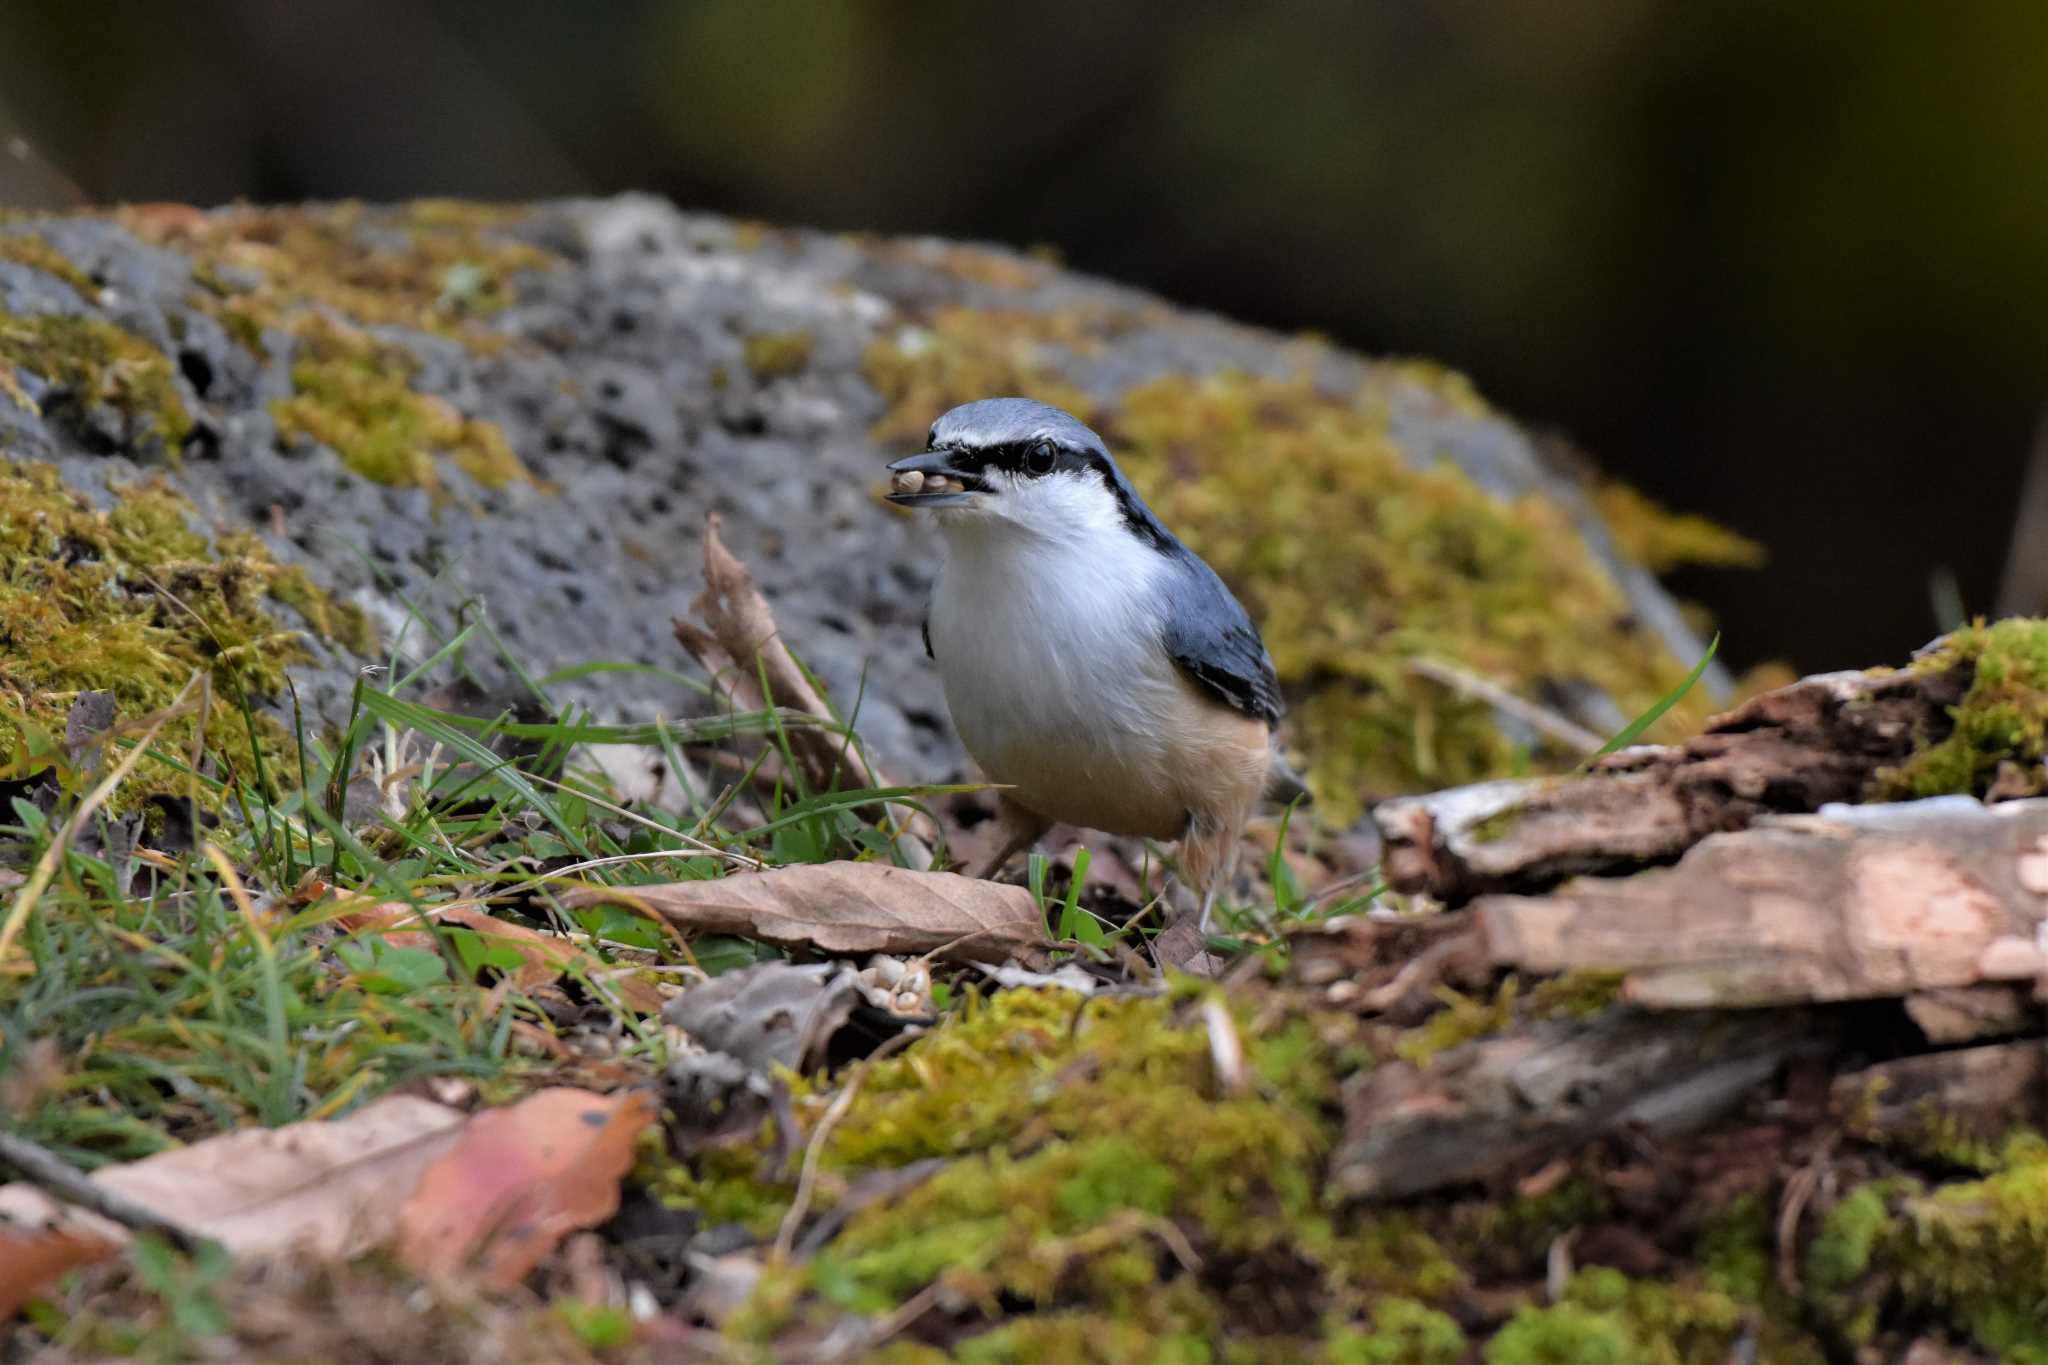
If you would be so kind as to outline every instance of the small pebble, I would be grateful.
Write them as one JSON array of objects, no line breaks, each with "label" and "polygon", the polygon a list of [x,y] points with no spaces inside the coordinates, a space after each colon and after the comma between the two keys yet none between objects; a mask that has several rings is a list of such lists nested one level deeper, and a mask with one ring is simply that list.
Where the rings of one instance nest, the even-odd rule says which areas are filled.
[{"label": "small pebble", "polygon": [[914,470],[898,472],[893,479],[894,491],[905,494],[918,493],[926,482],[924,473]]}]

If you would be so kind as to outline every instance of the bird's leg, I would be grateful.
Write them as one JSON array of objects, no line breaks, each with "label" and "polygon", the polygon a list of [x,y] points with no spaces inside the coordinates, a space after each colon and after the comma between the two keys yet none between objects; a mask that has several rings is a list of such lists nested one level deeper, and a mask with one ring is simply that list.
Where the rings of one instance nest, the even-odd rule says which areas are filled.
[{"label": "bird's leg", "polygon": [[1229,881],[1237,859],[1243,824],[1243,815],[1231,819],[1206,810],[1191,813],[1188,827],[1181,841],[1179,861],[1181,876],[1192,886],[1201,890],[1199,929],[1205,936],[1209,932],[1211,916],[1221,888]]},{"label": "bird's leg", "polygon": [[971,875],[981,879],[993,879],[1013,857],[1034,845],[1052,827],[1052,821],[1022,806],[1003,793],[998,793],[998,816],[1004,840],[996,853]]}]

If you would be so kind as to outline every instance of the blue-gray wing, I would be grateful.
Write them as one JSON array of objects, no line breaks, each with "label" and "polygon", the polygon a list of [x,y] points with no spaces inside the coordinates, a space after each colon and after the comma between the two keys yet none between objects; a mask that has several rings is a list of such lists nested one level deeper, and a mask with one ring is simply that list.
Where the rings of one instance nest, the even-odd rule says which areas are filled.
[{"label": "blue-gray wing", "polygon": [[1183,562],[1186,571],[1174,593],[1165,631],[1165,645],[1171,657],[1190,677],[1232,708],[1276,725],[1285,709],[1272,661],[1247,613],[1208,566],[1191,556]]}]

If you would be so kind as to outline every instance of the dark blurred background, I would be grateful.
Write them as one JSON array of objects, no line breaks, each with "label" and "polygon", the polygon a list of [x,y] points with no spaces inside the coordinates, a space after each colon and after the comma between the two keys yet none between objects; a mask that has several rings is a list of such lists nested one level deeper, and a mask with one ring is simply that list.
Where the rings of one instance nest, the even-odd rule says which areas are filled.
[{"label": "dark blurred background", "polygon": [[1470,374],[1489,398],[1672,505],[1704,512],[1763,541],[1773,558],[1764,571],[1699,573],[1676,584],[1719,614],[1735,663],[1779,656],[1807,669],[1897,660],[1957,611],[2047,607],[2048,508],[2007,565],[2048,381],[2048,5],[1784,0],[1224,4],[771,0],[187,0],[174,4],[6,0],[0,27],[0,205],[60,207],[78,201],[537,196],[647,188],[694,207],[793,223],[1049,244],[1073,265],[1285,331],[1312,330],[1366,351],[1429,355]]}]

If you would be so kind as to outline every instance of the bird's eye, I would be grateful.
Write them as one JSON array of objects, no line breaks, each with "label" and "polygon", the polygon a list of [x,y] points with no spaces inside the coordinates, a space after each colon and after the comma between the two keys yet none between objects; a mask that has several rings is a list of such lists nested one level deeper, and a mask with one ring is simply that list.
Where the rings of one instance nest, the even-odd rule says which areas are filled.
[{"label": "bird's eye", "polygon": [[1056,467],[1058,455],[1056,447],[1050,441],[1038,441],[1031,444],[1025,453],[1024,466],[1027,473],[1034,476],[1042,476],[1050,473]]}]

